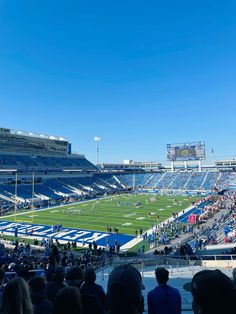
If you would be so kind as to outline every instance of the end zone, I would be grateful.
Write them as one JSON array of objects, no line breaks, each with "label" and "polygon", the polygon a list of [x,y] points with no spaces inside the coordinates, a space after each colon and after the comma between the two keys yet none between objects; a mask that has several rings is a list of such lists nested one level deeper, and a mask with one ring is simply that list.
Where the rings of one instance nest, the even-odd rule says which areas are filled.
[{"label": "end zone", "polygon": [[107,244],[111,245],[115,245],[116,240],[121,247],[128,244],[132,240],[136,237],[135,236],[122,234],[115,234],[107,232],[92,231],[83,229],[71,228],[64,228],[59,232],[53,233],[52,227],[50,226],[39,224],[34,224],[19,222],[0,221],[0,231],[1,233],[14,236],[16,227],[18,231],[18,236],[24,237],[28,237],[29,231],[33,230],[32,238],[40,238],[38,239],[47,238],[51,238],[60,241],[66,242],[70,241],[78,243],[79,247],[94,242],[95,241],[97,245],[106,248]]}]

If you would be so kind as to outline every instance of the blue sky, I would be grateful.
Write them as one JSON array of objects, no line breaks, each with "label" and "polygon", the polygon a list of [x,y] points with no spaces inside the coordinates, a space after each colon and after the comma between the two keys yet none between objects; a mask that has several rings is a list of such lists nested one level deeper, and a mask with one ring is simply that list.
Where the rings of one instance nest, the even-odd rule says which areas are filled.
[{"label": "blue sky", "polygon": [[[170,143],[202,140],[206,142],[206,152],[209,158],[225,158],[236,154],[235,138],[236,130],[236,1],[180,0],[161,1],[157,0],[142,1],[124,0],[115,1],[107,0],[67,0],[0,0],[0,126],[55,135],[64,136],[72,142],[73,150],[85,154],[89,160],[96,162],[96,147],[93,136],[101,136],[100,157],[102,162],[120,162],[125,159],[159,161],[164,162],[166,158],[166,144]],[[210,153],[214,147],[214,156]]]}]

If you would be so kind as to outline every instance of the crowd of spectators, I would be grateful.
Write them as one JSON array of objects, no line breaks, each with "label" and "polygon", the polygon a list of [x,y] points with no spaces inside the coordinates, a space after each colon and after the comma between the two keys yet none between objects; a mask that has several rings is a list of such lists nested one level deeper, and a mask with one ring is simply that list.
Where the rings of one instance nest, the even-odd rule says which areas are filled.
[{"label": "crowd of spectators", "polygon": [[[236,243],[236,192],[226,192],[224,196],[216,197],[214,195],[212,204],[205,206],[202,216],[204,216],[204,211],[208,213],[208,220],[210,211],[212,219],[208,224],[207,220],[201,221],[195,225],[186,225],[180,224],[177,220],[167,221],[166,223],[154,228],[152,234],[148,236],[144,235],[144,239],[150,243],[151,248],[156,247],[154,254],[172,254],[179,255],[183,257],[193,257],[203,250],[204,250],[206,246],[211,244]],[[227,254],[236,254],[236,248],[233,248],[230,252],[226,251]],[[173,243],[174,238],[178,238],[179,241],[174,244]],[[158,245],[163,245],[163,249],[158,249]],[[186,236],[186,240],[184,242],[184,235]]]},{"label": "crowd of spectators", "polygon": [[[140,273],[130,265],[120,266],[111,272],[108,282],[108,287],[106,296],[102,287],[96,284],[96,274],[94,269],[97,265],[104,266],[111,256],[108,252],[92,244],[81,253],[69,250],[77,245],[73,243],[62,244],[51,239],[42,239],[41,243],[35,238],[35,244],[42,244],[40,250],[28,244],[19,244],[18,241],[14,242],[14,248],[7,248],[4,244],[0,244],[0,313],[24,313],[29,314],[33,313],[58,314],[62,313],[101,314],[105,312],[113,314],[123,313],[131,314],[143,312],[142,282]],[[180,237],[184,233],[192,234],[195,242],[195,251],[201,249],[207,244],[218,243],[219,232],[223,232],[225,237],[230,237],[230,233],[235,231],[236,203],[236,193],[228,192],[206,209],[214,214],[224,207],[226,211],[217,218],[215,218],[213,223],[207,227],[201,226],[195,234],[194,228],[184,227],[178,222],[177,217],[151,229],[154,231],[150,234],[139,232],[144,240],[165,245],[165,254],[169,254],[171,250],[167,245],[172,239]],[[235,306],[235,290],[225,275],[218,271],[208,271],[194,276],[191,285],[193,300],[193,309],[195,314],[223,313],[217,309],[230,306]],[[181,313],[181,299],[177,290],[167,285],[168,277],[168,272],[162,268],[156,270],[156,278],[159,286],[149,293],[148,302],[148,314],[164,313],[175,314]],[[224,291],[217,289],[220,285],[224,287],[228,294],[224,301],[219,301],[218,305],[214,306],[211,292],[217,294]],[[184,255],[192,255],[191,246],[187,244],[182,247]],[[154,302],[152,296],[157,289],[161,304]],[[206,293],[209,298],[209,306],[205,298]],[[171,297],[176,298],[175,302],[170,301]],[[207,282],[208,290],[203,290]],[[236,279],[236,270],[232,275]],[[172,303],[177,305],[170,309]],[[60,228],[59,224],[52,228]]]},{"label": "crowd of spectators", "polygon": [[[189,224],[187,225],[180,222],[179,217],[180,217],[178,213],[173,212],[172,217],[164,222],[158,224],[154,226],[153,223],[150,227],[151,232],[146,232],[142,234],[144,242],[148,243],[151,249],[156,247],[161,246],[171,245],[173,240],[177,238],[180,240],[186,235],[194,235],[194,224]],[[207,204],[204,209],[206,212],[210,210],[216,214],[216,209],[218,210],[221,208],[223,200],[215,196],[210,196],[200,199],[198,202],[190,204],[196,207],[200,204],[205,203]],[[187,214],[184,209],[182,214]],[[200,230],[200,223],[198,227]]]},{"label": "crowd of spectators", "polygon": [[236,192],[228,192],[223,195],[220,201],[218,201],[216,205],[212,206],[212,210],[217,212],[221,209],[224,209],[224,212],[219,215],[214,220],[210,225],[206,226],[202,225],[199,229],[198,232],[194,233],[194,241],[191,242],[196,252],[203,249],[206,245],[211,244],[230,243],[236,241]]},{"label": "crowd of spectators", "polygon": [[65,268],[75,266],[81,267],[82,269],[86,269],[88,267],[95,267],[102,266],[109,264],[111,256],[108,252],[99,248],[96,250],[87,248],[81,251],[68,250],[68,244],[61,244],[57,241],[55,242],[51,239],[46,241],[44,246],[37,247],[25,243],[11,242],[10,248],[1,242],[0,247],[0,267],[3,268],[5,272],[13,272],[28,279],[34,271],[40,270],[49,278],[57,266],[61,266]]},{"label": "crowd of spectators", "polygon": [[[78,266],[72,266],[67,270],[61,266],[57,266],[52,273],[50,278],[39,276],[35,276],[28,278],[17,276],[6,283],[4,281],[4,270],[0,267],[0,314],[63,314],[67,313],[74,314],[142,314],[145,310],[144,306],[145,302],[142,292],[145,287],[143,284],[141,274],[136,268],[128,264],[118,266],[112,270],[109,276],[107,284],[107,291],[105,292],[102,286],[96,283],[96,273],[93,268],[89,268],[84,271]],[[212,314],[233,313],[236,306],[236,291],[235,278],[236,270],[233,271],[233,279],[231,279],[218,269],[214,270],[204,270],[200,271],[193,276],[192,281],[185,284],[183,288],[192,293],[192,306],[194,314]],[[168,284],[169,276],[168,270],[162,267],[158,267],[155,271],[157,285],[150,290],[147,295],[147,306],[148,314],[181,314],[182,308],[182,300],[179,290],[173,287]]]}]

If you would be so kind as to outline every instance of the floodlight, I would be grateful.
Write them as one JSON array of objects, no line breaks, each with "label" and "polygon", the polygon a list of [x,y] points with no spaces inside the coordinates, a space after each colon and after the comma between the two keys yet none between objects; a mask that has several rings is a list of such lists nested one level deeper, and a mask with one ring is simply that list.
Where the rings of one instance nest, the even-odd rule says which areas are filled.
[{"label": "floodlight", "polygon": [[94,139],[96,141],[101,141],[101,137],[95,136]]},{"label": "floodlight", "polygon": [[97,166],[99,163],[99,142],[101,141],[101,137],[97,136],[96,137],[95,135],[94,140],[96,143],[96,152],[97,162]]}]

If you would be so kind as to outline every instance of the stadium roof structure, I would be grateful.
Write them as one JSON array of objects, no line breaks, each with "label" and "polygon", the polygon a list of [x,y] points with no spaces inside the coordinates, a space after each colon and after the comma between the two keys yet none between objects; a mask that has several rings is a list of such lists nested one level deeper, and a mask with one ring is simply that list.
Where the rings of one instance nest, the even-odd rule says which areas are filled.
[{"label": "stadium roof structure", "polygon": [[100,166],[101,170],[159,170],[162,166],[163,165],[159,162],[150,162],[152,161],[146,162],[136,162],[132,160],[124,160],[123,163],[102,163]]},{"label": "stadium roof structure", "polygon": [[68,140],[63,137],[59,136],[50,135],[46,134],[40,134],[33,132],[29,132],[20,130],[16,130],[7,128],[4,128],[0,127],[0,132],[5,133],[13,134],[15,135],[26,136],[38,138],[53,140],[63,141],[68,142]]}]

